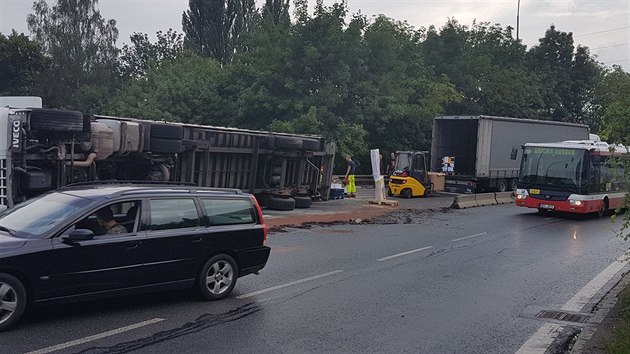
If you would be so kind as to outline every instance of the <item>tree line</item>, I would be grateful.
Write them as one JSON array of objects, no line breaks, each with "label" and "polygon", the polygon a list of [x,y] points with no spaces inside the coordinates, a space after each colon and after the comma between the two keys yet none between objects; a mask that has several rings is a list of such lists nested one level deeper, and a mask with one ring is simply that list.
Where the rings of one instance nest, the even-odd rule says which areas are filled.
[{"label": "tree line", "polygon": [[323,135],[337,142],[340,152],[366,156],[370,147],[387,151],[430,148],[432,118],[439,115],[491,115],[563,121],[586,124],[612,142],[630,143],[630,75],[619,67],[608,68],[599,63],[586,47],[575,44],[572,34],[550,26],[531,49],[515,39],[512,27],[475,21],[470,27],[450,18],[444,25],[415,28],[405,22],[382,16],[369,18],[362,14],[349,14],[345,0],[328,6],[316,0],[314,12],[309,12],[308,0],[268,0],[258,9],[254,0],[189,0],[189,7],[182,15],[182,32],[173,29],[157,32],[155,42],[145,33],[134,33],[122,47],[117,47],[118,33],[115,20],[101,17],[97,0],[37,0],[26,20],[31,36],[14,32],[0,35],[0,95],[41,95],[46,106],[128,117]]}]

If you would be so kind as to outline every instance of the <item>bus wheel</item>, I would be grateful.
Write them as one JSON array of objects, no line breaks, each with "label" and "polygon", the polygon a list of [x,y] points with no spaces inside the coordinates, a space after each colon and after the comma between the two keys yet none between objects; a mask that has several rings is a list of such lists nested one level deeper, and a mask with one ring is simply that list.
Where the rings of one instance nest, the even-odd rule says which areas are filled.
[{"label": "bus wheel", "polygon": [[598,211],[597,215],[598,217],[602,217],[606,215],[608,212],[609,204],[608,199],[605,199],[602,208]]}]

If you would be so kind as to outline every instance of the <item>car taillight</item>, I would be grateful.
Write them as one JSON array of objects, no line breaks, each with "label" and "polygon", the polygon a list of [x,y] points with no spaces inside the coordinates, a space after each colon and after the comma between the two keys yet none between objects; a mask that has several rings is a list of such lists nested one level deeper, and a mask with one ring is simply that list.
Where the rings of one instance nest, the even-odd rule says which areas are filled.
[{"label": "car taillight", "polygon": [[256,208],[258,215],[259,221],[261,224],[263,228],[264,235],[263,240],[263,245],[266,240],[267,240],[267,236],[268,232],[267,228],[264,222],[262,211],[259,204],[254,196],[252,195],[251,197]]}]

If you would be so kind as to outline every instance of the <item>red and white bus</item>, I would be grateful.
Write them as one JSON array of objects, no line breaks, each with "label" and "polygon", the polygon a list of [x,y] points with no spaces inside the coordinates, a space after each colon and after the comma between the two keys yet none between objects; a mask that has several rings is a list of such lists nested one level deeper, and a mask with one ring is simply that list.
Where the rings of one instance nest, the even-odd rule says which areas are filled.
[{"label": "red and white bus", "polygon": [[[597,213],[601,216],[609,210],[613,210],[623,203],[628,187],[623,168],[617,166],[610,159],[615,156],[621,156],[628,153],[628,148],[621,145],[610,145],[604,142],[596,141],[567,141],[556,143],[528,143],[523,146],[516,199],[516,206],[533,208],[543,211],[552,210],[573,213]],[[516,151],[512,151],[512,157],[516,158]]]}]

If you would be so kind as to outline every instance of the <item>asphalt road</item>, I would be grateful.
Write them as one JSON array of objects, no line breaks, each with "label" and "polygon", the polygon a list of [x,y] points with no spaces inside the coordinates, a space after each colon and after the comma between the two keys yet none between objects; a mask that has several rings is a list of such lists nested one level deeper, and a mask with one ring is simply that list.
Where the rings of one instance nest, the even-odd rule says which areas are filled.
[{"label": "asphalt road", "polygon": [[419,220],[420,224],[348,225],[291,230],[271,234],[267,243],[273,248],[270,261],[260,275],[240,278],[231,298],[217,302],[202,302],[191,292],[174,292],[37,308],[28,315],[17,329],[0,335],[0,352],[118,353],[279,352],[403,352],[426,353],[515,353],[544,322],[525,316],[534,308],[559,308],[620,256],[629,246],[614,233],[618,225],[607,219],[581,219],[544,216],[509,205],[437,213],[425,213],[402,221]]}]

